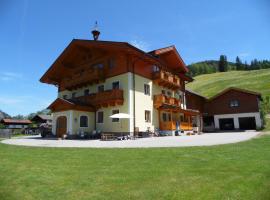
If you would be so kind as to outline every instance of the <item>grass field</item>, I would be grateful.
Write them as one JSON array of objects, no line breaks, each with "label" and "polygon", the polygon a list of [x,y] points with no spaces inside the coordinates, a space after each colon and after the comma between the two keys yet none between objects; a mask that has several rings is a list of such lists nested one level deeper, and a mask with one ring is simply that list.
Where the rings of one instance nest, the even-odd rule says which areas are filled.
[{"label": "grass field", "polygon": [[0,144],[0,200],[13,199],[23,200],[28,199],[62,199],[66,200],[75,199],[143,199],[219,199],[242,199],[249,200],[270,199],[270,134],[249,141],[233,144],[209,147],[169,148],[135,149],[97,149],[41,148],[23,147]]},{"label": "grass field", "polygon": [[262,69],[264,70],[244,71],[232,71],[220,73],[208,74],[196,76],[194,81],[188,84],[187,87],[188,88],[203,95],[207,97],[211,97],[218,93],[227,87],[237,87],[250,90],[256,91],[262,93],[263,96],[270,95],[270,69]]}]

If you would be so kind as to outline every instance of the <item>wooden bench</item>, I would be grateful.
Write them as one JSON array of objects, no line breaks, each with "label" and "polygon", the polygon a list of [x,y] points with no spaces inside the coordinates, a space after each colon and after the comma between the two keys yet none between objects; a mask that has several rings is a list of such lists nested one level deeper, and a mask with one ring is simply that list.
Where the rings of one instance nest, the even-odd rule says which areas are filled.
[{"label": "wooden bench", "polygon": [[117,138],[118,137],[114,134],[110,133],[103,133],[101,136],[101,140],[107,141],[108,140],[116,140]]}]

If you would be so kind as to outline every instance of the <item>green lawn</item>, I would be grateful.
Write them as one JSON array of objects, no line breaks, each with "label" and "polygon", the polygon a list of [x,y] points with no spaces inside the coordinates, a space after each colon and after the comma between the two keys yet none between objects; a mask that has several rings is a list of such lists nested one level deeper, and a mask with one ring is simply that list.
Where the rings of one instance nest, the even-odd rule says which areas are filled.
[{"label": "green lawn", "polygon": [[206,147],[170,148],[136,149],[96,149],[42,148],[23,147],[0,144],[0,200],[15,199],[21,200],[28,199],[62,199],[66,200],[73,199],[195,199],[246,199],[270,199],[270,136],[263,136],[243,143]]},{"label": "green lawn", "polygon": [[207,97],[211,97],[228,87],[237,87],[250,90],[256,91],[262,93],[263,96],[270,95],[270,69],[262,69],[264,70],[244,71],[232,71],[220,73],[207,74],[198,76],[196,76],[194,81],[188,84],[187,87]]},{"label": "green lawn", "polygon": [[269,132],[270,134],[270,118],[266,118],[266,124],[265,122],[264,132]]}]

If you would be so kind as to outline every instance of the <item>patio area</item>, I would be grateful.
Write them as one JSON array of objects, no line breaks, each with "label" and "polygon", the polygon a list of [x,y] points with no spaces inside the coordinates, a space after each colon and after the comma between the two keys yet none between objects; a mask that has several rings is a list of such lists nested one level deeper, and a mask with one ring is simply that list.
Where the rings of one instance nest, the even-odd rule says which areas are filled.
[{"label": "patio area", "polygon": [[215,133],[206,133],[201,135],[183,136],[174,136],[158,137],[142,138],[134,140],[109,141],[93,140],[66,140],[48,139],[44,139],[39,136],[28,136],[17,138],[7,139],[0,142],[5,144],[25,146],[42,147],[65,147],[88,148],[140,148],[163,147],[179,147],[202,146],[208,146],[224,144],[235,143],[243,141],[248,140],[258,135],[261,132],[251,131],[246,132],[237,132]]}]

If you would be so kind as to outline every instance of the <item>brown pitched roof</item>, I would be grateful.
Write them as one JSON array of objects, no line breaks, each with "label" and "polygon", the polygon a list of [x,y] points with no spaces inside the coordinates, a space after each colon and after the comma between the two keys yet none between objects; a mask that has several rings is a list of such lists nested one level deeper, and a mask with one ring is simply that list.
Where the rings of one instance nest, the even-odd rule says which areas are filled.
[{"label": "brown pitched roof", "polygon": [[7,124],[30,124],[33,123],[29,120],[25,120],[15,119],[2,119],[1,122]]},{"label": "brown pitched roof", "polygon": [[258,96],[258,97],[261,101],[262,98],[260,93],[248,90],[235,87],[231,87],[227,88],[222,91],[209,99],[207,100],[211,101],[224,94],[232,90],[238,91],[241,92],[250,94]]},{"label": "brown pitched roof", "polygon": [[85,48],[95,47],[116,49],[119,51],[124,50],[122,51],[132,52],[136,54],[154,62],[159,62],[159,59],[158,59],[152,55],[145,52],[126,42],[105,41],[99,41],[91,40],[73,39],[70,43],[58,57],[51,66],[45,73],[41,78],[40,81],[44,83],[51,83],[57,85],[57,80],[52,80],[52,77],[57,78],[54,76],[54,72],[55,72],[57,68],[61,68],[62,67],[62,63],[66,56],[75,49],[79,46]]},{"label": "brown pitched roof", "polygon": [[50,115],[40,114],[35,115],[31,120],[34,121],[39,119],[44,120],[52,120],[52,116]]},{"label": "brown pitched roof", "polygon": [[[165,55],[171,54],[173,56],[169,58],[173,58],[175,60],[176,60],[182,64],[182,68],[183,72],[188,72],[189,70],[186,66],[186,65],[178,52],[174,45],[173,45],[171,46],[170,46],[154,50],[149,52],[149,54],[155,55],[156,56],[160,56],[164,55],[164,57],[159,57],[163,60],[167,60],[166,59]],[[176,64],[175,67],[177,66]],[[171,60],[173,59],[169,59]]]},{"label": "brown pitched roof", "polygon": [[[63,66],[63,62],[68,56],[70,54],[75,53],[72,51],[78,50],[77,46],[83,49],[94,47],[98,47],[108,49],[113,49],[119,51],[123,51],[131,53],[144,59],[153,62],[153,64],[158,63],[163,63],[163,59],[158,58],[156,55],[158,54],[163,56],[164,52],[169,52],[173,59],[171,65],[173,68],[173,70],[178,70],[186,72],[188,71],[188,69],[174,46],[158,49],[148,53],[126,42],[103,41],[97,40],[99,41],[89,40],[73,39],[70,43],[58,57],[51,66],[40,79],[41,82],[51,84],[58,85],[60,78],[56,72],[66,70]],[[175,64],[176,61],[179,64]]]},{"label": "brown pitched roof", "polygon": [[193,91],[194,90],[188,89],[186,88],[185,90],[190,93],[205,99],[207,98],[198,93]]},{"label": "brown pitched roof", "polygon": [[59,111],[74,110],[84,111],[93,112],[95,111],[94,107],[93,107],[90,105],[85,104],[81,102],[70,100],[63,99],[61,98],[57,98],[54,102],[49,105],[48,109],[49,109],[55,112]]}]

